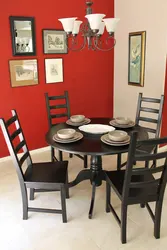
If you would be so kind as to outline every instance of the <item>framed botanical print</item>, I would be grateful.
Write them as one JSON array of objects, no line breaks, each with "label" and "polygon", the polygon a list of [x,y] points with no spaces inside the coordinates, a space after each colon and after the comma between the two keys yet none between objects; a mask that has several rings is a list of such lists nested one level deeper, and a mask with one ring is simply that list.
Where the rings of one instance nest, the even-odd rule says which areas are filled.
[{"label": "framed botanical print", "polygon": [[68,53],[67,45],[66,44],[67,40],[67,36],[65,31],[61,30],[45,29],[43,31],[43,46],[44,54],[63,54]]},{"label": "framed botanical print", "polygon": [[35,59],[29,59],[27,60],[10,60],[9,63],[10,72],[11,84],[12,87],[17,87],[33,85],[37,85],[38,83],[38,75],[37,60]]},{"label": "framed botanical print", "polygon": [[129,34],[129,54],[128,73],[128,84],[142,87],[144,86],[144,82],[145,64],[145,59],[146,41],[146,31],[142,31],[140,32],[134,32]]},{"label": "framed botanical print", "polygon": [[63,62],[62,58],[55,59],[55,58],[53,59],[45,59],[45,71],[46,79],[46,83],[54,83],[63,82]]}]

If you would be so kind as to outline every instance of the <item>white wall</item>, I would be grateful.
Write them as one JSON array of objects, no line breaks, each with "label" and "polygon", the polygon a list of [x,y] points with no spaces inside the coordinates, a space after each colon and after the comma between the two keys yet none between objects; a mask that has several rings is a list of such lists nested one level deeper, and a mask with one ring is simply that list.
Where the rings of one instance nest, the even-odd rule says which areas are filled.
[{"label": "white wall", "polygon": [[[133,119],[135,118],[138,94],[139,92],[143,92],[144,96],[157,97],[164,93],[164,85],[166,61],[167,41],[167,16],[166,12],[167,8],[167,0],[119,0],[115,0],[115,16],[120,18],[115,36],[117,41],[115,48],[115,64],[114,97],[114,116],[127,116]],[[138,31],[146,31],[146,51],[145,78],[144,87],[139,87],[128,85],[128,36],[130,32],[136,32]]]}]

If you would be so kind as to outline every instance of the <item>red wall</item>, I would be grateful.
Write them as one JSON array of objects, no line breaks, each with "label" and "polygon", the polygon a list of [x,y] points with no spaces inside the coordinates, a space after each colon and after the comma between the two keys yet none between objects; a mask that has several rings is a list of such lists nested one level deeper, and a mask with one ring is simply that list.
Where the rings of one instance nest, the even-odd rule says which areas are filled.
[{"label": "red wall", "polygon": [[165,98],[163,112],[162,126],[161,133],[162,138],[163,136],[167,136],[167,61],[166,64],[166,74],[165,79],[164,94]]},{"label": "red wall", "polygon": [[[77,16],[84,21],[85,9],[85,0],[80,1],[76,0],[71,1],[67,0],[60,1],[50,0],[48,1],[30,0],[26,2],[19,0],[9,0],[1,2],[0,19],[1,28],[0,51],[0,117],[8,118],[10,114],[10,109],[16,109],[19,115],[28,145],[31,150],[40,147],[46,146],[45,139],[45,134],[48,128],[47,121],[44,93],[47,92],[51,95],[57,95],[62,94],[65,90],[69,90],[71,114],[82,113],[89,117],[94,117],[99,116],[103,117],[112,116],[113,108],[113,51],[107,52],[93,52],[86,49],[81,52],[70,52],[66,55],[44,55],[42,45],[42,29],[46,28],[61,29],[61,25],[57,19],[61,17]],[[33,57],[26,58],[37,58],[38,62],[38,66],[39,84],[35,86],[20,87],[11,89],[8,63],[9,59],[22,59],[26,57],[12,57],[11,39],[10,35],[9,18],[10,15],[17,16],[35,16],[36,43],[37,55]],[[64,82],[55,84],[45,84],[44,63],[44,58],[63,58],[64,62]],[[93,8],[94,12],[99,13],[106,13],[108,17],[114,15],[114,0],[95,1]],[[0,157],[8,155],[8,151],[1,130],[0,133]]]}]

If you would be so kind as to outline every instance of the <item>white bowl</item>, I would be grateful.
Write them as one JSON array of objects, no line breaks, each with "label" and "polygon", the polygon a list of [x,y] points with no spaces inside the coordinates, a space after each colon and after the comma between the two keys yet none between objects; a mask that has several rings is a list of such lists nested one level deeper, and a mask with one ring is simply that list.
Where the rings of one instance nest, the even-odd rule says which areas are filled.
[{"label": "white bowl", "polygon": [[116,131],[112,131],[108,133],[109,139],[113,141],[122,141],[126,140],[128,135],[125,131],[119,130],[114,130]]},{"label": "white bowl", "polygon": [[70,117],[71,122],[78,123],[83,122],[85,118],[85,116],[83,115],[74,115]]},{"label": "white bowl", "polygon": [[69,139],[73,137],[74,137],[74,136],[76,132],[74,129],[62,129],[58,131],[57,134],[59,138],[64,139]]},{"label": "white bowl", "polygon": [[120,124],[121,125],[125,125],[129,124],[130,120],[129,118],[122,117],[119,117],[115,118],[116,123]]}]

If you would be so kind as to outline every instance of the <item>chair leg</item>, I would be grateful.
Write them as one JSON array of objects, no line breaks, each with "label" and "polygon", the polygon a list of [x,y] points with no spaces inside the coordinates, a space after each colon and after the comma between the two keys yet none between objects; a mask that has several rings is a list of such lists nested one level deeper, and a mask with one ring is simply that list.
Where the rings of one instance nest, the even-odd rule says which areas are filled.
[{"label": "chair leg", "polygon": [[59,157],[58,155],[59,161],[63,161],[63,156],[62,151],[58,150],[58,153]]},{"label": "chair leg", "polygon": [[51,161],[54,162],[54,149],[55,148],[51,147]]},{"label": "chair leg", "polygon": [[145,208],[145,204],[140,204],[141,209],[142,208]]},{"label": "chair leg", "polygon": [[68,174],[67,172],[66,181],[66,188],[65,186],[66,190],[66,197],[67,199],[70,198],[69,193],[68,178]]},{"label": "chair leg", "polygon": [[111,197],[110,199],[111,195],[111,188],[110,184],[106,181],[106,211],[107,213],[110,212],[110,206],[109,205],[111,201],[110,202]]},{"label": "chair leg", "polygon": [[84,157],[84,168],[87,168],[88,166],[88,158],[86,154]]},{"label": "chair leg", "polygon": [[126,234],[127,220],[127,205],[122,205],[121,212],[121,240],[122,244],[126,243]]},{"label": "chair leg", "polygon": [[31,188],[30,189],[30,200],[34,200],[34,195],[35,191],[34,193],[35,189]]},{"label": "chair leg", "polygon": [[73,154],[70,153],[69,156],[69,158],[73,158]]},{"label": "chair leg", "polygon": [[149,161],[146,161],[145,164],[145,168],[149,168]]},{"label": "chair leg", "polygon": [[154,230],[154,236],[156,239],[160,238],[160,229],[161,221],[162,205],[162,201],[158,201],[156,202],[155,215]]},{"label": "chair leg", "polygon": [[120,170],[121,168],[121,154],[117,154],[117,170]]},{"label": "chair leg", "polygon": [[27,189],[25,185],[26,184],[21,184],[21,192],[22,198],[23,212],[23,220],[27,220],[28,218],[28,200],[27,193]]},{"label": "chair leg", "polygon": [[62,211],[62,215],[63,223],[66,223],[67,221],[66,206],[66,193],[65,186],[64,186],[62,187],[61,188],[61,199]]}]

